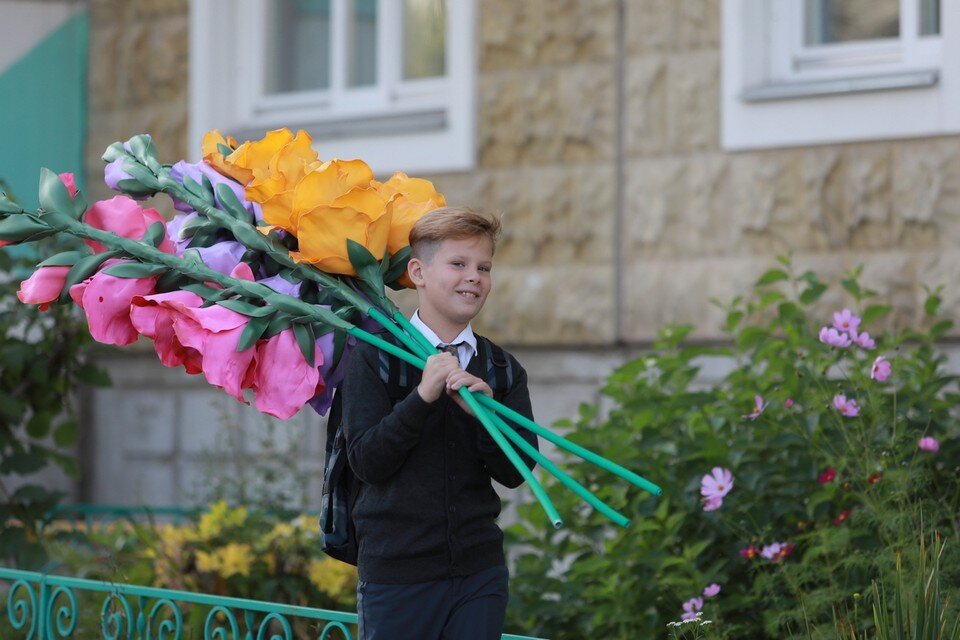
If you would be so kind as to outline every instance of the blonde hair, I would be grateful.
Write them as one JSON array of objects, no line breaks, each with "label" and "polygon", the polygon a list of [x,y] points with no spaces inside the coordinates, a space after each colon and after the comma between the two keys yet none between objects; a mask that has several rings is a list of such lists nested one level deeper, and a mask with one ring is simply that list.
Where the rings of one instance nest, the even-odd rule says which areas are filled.
[{"label": "blonde hair", "polygon": [[494,251],[501,232],[501,222],[495,215],[485,212],[477,211],[465,206],[447,206],[432,210],[420,218],[413,226],[409,235],[411,257],[426,261],[431,260],[439,244],[448,239],[457,240],[476,237],[484,237],[488,238]]}]

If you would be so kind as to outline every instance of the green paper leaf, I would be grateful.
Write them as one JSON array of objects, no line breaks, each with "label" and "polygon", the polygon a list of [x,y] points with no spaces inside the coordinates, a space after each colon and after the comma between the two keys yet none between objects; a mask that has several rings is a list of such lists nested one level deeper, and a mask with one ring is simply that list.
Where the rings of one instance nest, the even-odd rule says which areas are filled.
[{"label": "green paper leaf", "polygon": [[169,268],[164,265],[151,264],[135,262],[115,264],[104,271],[105,274],[120,278],[144,278],[164,273]]},{"label": "green paper leaf", "polygon": [[39,190],[39,201],[42,208],[47,211],[52,211],[72,216],[74,211],[72,199],[66,186],[57,174],[46,168],[42,168],[41,172]]},{"label": "green paper leaf", "polygon": [[183,180],[183,185],[186,190],[193,195],[209,203],[208,198],[209,194],[205,192],[202,185],[197,182],[191,177],[188,175],[184,175]]},{"label": "green paper leaf", "polygon": [[411,253],[411,248],[407,246],[401,249],[396,253],[391,256],[389,267],[383,275],[383,279],[385,283],[393,283],[406,272]]},{"label": "green paper leaf", "polygon": [[142,242],[158,247],[166,237],[166,227],[162,222],[158,221],[151,224],[147,229],[141,239]]},{"label": "green paper leaf", "polygon": [[244,351],[254,346],[259,338],[264,334],[271,322],[271,318],[268,315],[263,317],[251,317],[240,336],[237,348],[238,353]]},{"label": "green paper leaf", "polygon": [[185,278],[182,274],[174,270],[169,270],[160,276],[156,284],[156,288],[158,292],[168,292],[183,289],[180,285],[184,282]]},{"label": "green paper leaf", "polygon": [[217,143],[217,147],[219,152],[225,156],[229,156],[234,150],[228,146],[222,143]]},{"label": "green paper leaf", "polygon": [[206,284],[198,283],[183,285],[180,289],[191,292],[205,299],[221,291]]},{"label": "green paper leaf", "polygon": [[7,214],[18,214],[23,211],[22,207],[10,198],[4,191],[0,190],[0,213]]},{"label": "green paper leaf", "polygon": [[78,191],[76,195],[73,199],[73,218],[76,220],[82,220],[88,207],[88,203],[83,193]]},{"label": "green paper leaf", "polygon": [[154,192],[159,190],[160,184],[156,176],[147,168],[132,158],[127,158],[122,161],[122,169],[143,187],[150,189]]},{"label": "green paper leaf", "polygon": [[346,240],[349,260],[358,274],[373,269],[379,271],[379,262],[370,252],[365,246],[348,237]]},{"label": "green paper leaf", "polygon": [[120,254],[120,251],[112,250],[101,253],[91,255],[81,259],[75,263],[68,272],[64,286],[58,299],[62,302],[66,302],[70,300],[69,289],[74,285],[79,283],[93,275],[105,261]]},{"label": "green paper leaf", "polygon": [[56,254],[39,263],[37,267],[60,266],[72,266],[81,259],[90,255],[87,251],[74,250],[72,251],[67,251]]},{"label": "green paper leaf", "polygon": [[48,225],[29,214],[25,213],[10,216],[0,221],[0,240],[19,242],[34,238],[46,237],[55,233]]},{"label": "green paper leaf", "polygon": [[108,163],[113,162],[119,158],[126,157],[128,154],[122,143],[118,141],[113,143],[107,147],[102,156],[103,162]]},{"label": "green paper leaf", "polygon": [[347,343],[347,334],[343,331],[334,331],[334,341],[333,364],[331,370],[332,371],[338,367]]},{"label": "green paper leaf", "polygon": [[293,327],[298,344],[305,359],[308,364],[312,365],[314,362],[315,338],[313,329],[310,325],[304,324],[294,324]]},{"label": "green paper leaf", "polygon": [[160,165],[157,160],[158,152],[157,148],[150,135],[144,134],[133,136],[128,142],[129,146],[135,158],[152,170]]},{"label": "green paper leaf", "polygon": [[249,221],[251,217],[249,212],[245,209],[243,205],[229,185],[225,183],[219,183],[216,188],[216,194],[222,206],[226,208],[226,212],[236,219],[244,221]]},{"label": "green paper leaf", "polygon": [[248,317],[255,318],[268,317],[276,313],[276,309],[269,306],[258,306],[248,302],[239,300],[219,300],[217,304]]},{"label": "green paper leaf", "polygon": [[286,315],[278,313],[273,316],[262,336],[263,338],[268,339],[291,327],[292,323],[290,317]]}]

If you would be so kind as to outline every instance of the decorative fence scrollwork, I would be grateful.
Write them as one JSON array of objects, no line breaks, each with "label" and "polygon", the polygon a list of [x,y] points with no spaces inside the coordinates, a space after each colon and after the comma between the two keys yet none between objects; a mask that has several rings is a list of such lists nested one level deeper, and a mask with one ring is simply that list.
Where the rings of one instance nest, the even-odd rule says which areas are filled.
[{"label": "decorative fence scrollwork", "polygon": [[[182,640],[188,626],[184,618],[196,620],[195,629],[187,637],[199,638],[198,630],[202,627],[204,640],[299,640],[307,628],[314,640],[356,640],[357,614],[275,603],[132,585],[74,578],[0,568],[0,598],[6,597],[6,620],[0,620],[0,636],[5,628],[11,633],[10,640],[57,640],[76,637],[86,639],[98,632],[104,640]],[[104,598],[93,624],[82,627],[83,613],[78,594]],[[525,636],[504,635],[502,640],[537,640]]]}]

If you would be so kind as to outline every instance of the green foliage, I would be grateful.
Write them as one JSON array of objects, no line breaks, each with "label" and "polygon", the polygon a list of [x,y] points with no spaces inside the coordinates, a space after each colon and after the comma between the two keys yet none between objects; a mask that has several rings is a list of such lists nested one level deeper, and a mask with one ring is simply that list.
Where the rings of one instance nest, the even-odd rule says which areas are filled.
[{"label": "green foliage", "polygon": [[[893,580],[899,556],[907,567],[918,566],[917,541],[922,532],[956,536],[960,509],[960,428],[953,412],[959,398],[955,377],[941,370],[946,359],[933,346],[946,325],[926,317],[926,328],[878,336],[876,349],[830,347],[818,340],[819,328],[833,321],[814,305],[829,288],[814,272],[794,273],[788,261],[762,275],[749,300],[738,299],[726,307],[730,347],[705,347],[686,344],[691,327],[663,329],[651,352],[618,368],[603,387],[605,414],[599,405],[583,405],[577,418],[558,426],[571,429],[570,439],[638,472],[665,489],[658,500],[585,464],[569,464],[571,475],[634,521],[630,529],[618,529],[591,511],[549,477],[545,483],[568,526],[559,532],[546,527],[535,503],[519,505],[520,522],[506,531],[516,559],[509,622],[533,634],[556,639],[592,637],[627,638],[667,636],[666,623],[679,620],[683,604],[713,582],[722,586],[719,596],[704,599],[704,616],[714,622],[710,632],[731,638],[835,637],[833,614],[870,588],[872,579]],[[718,511],[704,512],[699,481],[715,467],[731,469],[735,484]],[[870,331],[888,312],[852,272],[841,284],[854,301],[849,305],[872,323],[859,328]],[[960,592],[960,556],[955,545],[946,550],[941,567],[944,591],[955,603]],[[758,550],[776,541],[794,545],[777,561],[740,554],[753,545]],[[871,366],[878,354],[889,358],[894,374],[885,383],[870,379]],[[832,403],[837,393],[857,401],[859,416],[843,416]],[[917,450],[921,436],[935,436],[942,445],[937,454]],[[835,468],[835,479],[820,483],[817,478],[828,468]],[[940,308],[934,292],[925,309],[934,315]],[[761,396],[766,407],[757,416],[755,396]]]},{"label": "green foliage", "polygon": [[80,384],[110,384],[105,374],[87,362],[87,355],[93,343],[82,321],[70,307],[54,305],[45,311],[19,302],[15,296],[21,281],[30,275],[30,270],[41,258],[78,247],[48,239],[39,244],[38,254],[25,247],[0,248],[0,563],[26,569],[40,569],[47,558],[41,539],[45,516],[62,496],[22,478],[56,465],[75,477],[78,469],[75,459],[63,451],[77,442],[79,430],[72,394]]}]

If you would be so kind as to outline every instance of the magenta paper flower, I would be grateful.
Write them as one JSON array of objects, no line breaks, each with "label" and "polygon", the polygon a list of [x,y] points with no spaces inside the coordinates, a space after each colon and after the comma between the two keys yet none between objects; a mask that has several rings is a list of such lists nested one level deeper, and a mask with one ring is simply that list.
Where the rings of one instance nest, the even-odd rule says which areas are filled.
[{"label": "magenta paper flower", "polygon": [[819,341],[833,347],[845,348],[851,345],[851,339],[849,335],[845,333],[838,332],[837,329],[830,327],[821,327],[819,334]]},{"label": "magenta paper flower", "polygon": [[892,371],[891,363],[883,356],[880,356],[875,359],[871,369],[870,377],[875,380],[881,382],[885,381],[890,375]]},{"label": "magenta paper flower", "polygon": [[75,178],[74,174],[69,172],[57,174],[63,184],[65,185],[71,198],[75,197],[78,191],[75,182]]},{"label": "magenta paper flower", "polygon": [[836,394],[833,399],[833,406],[843,415],[849,417],[854,417],[859,415],[860,409],[857,403],[854,399],[847,399],[845,395],[841,394]]},{"label": "magenta paper flower", "polygon": [[188,374],[199,374],[202,370],[202,354],[194,348],[185,346],[179,341],[174,330],[174,320],[185,312],[186,308],[200,308],[204,301],[199,295],[186,291],[174,291],[147,296],[137,296],[132,299],[130,315],[131,323],[140,334],[153,340],[155,350],[162,364],[168,367],[183,366]]},{"label": "magenta paper flower", "polygon": [[751,413],[745,416],[746,417],[752,420],[754,420],[761,415],[764,410],[766,406],[763,399],[760,395],[756,395],[754,401],[755,399],[755,404],[753,409]]},{"label": "magenta paper flower", "polygon": [[[156,222],[165,223],[164,218],[154,209],[144,209],[135,201],[126,195],[119,195],[110,199],[97,202],[86,212],[85,222],[98,229],[112,232],[122,237],[138,240],[142,237],[149,226]],[[174,254],[174,246],[170,239],[165,237],[158,248],[167,253]],[[106,250],[105,246],[93,240],[83,241],[96,253],[100,253]]]},{"label": "magenta paper flower", "polygon": [[20,301],[27,304],[38,304],[41,311],[47,310],[52,302],[58,298],[66,282],[66,278],[70,267],[66,266],[48,266],[38,268],[31,276],[22,282],[20,288],[17,292],[17,296]]},{"label": "magenta paper flower", "polygon": [[838,332],[847,332],[851,334],[855,334],[861,322],[861,318],[853,314],[850,310],[845,308],[842,311],[833,313],[833,325]]},{"label": "magenta paper flower", "polygon": [[249,385],[248,374],[255,356],[254,348],[238,352],[239,339],[249,319],[245,316],[219,305],[213,305],[205,308],[185,308],[181,314],[174,317],[173,329],[180,344],[201,353],[201,366],[206,379],[212,385],[222,389],[240,401],[246,403],[241,391]]},{"label": "magenta paper flower", "polygon": [[[131,344],[137,340],[138,332],[131,323],[130,312],[132,299],[136,296],[144,296],[154,293],[157,277],[141,278],[121,278],[106,274],[101,270],[88,279],[70,288],[70,296],[84,310],[91,335],[96,341],[106,344],[124,345]],[[103,265],[104,270],[115,264],[129,261],[117,260],[108,260]]]},{"label": "magenta paper flower", "polygon": [[939,441],[932,437],[927,436],[920,439],[918,443],[919,449],[926,452],[935,452],[939,451],[940,445]]},{"label": "magenta paper flower", "polygon": [[857,333],[851,332],[852,341],[865,350],[872,350],[875,346],[875,341],[870,336],[868,332]]},{"label": "magenta paper flower", "polygon": [[706,499],[704,507],[704,511],[712,511],[718,509],[722,504],[722,498],[729,493],[733,486],[733,477],[731,472],[727,469],[719,467],[714,467],[711,473],[703,476],[701,480],[701,495]]},{"label": "magenta paper flower", "polygon": [[682,620],[691,620],[695,619],[701,611],[703,606],[703,599],[699,597],[694,597],[682,604],[684,613],[680,616]]},{"label": "magenta paper flower", "polygon": [[703,589],[702,595],[707,598],[711,598],[714,597],[720,593],[721,589],[720,585],[713,583]]}]

